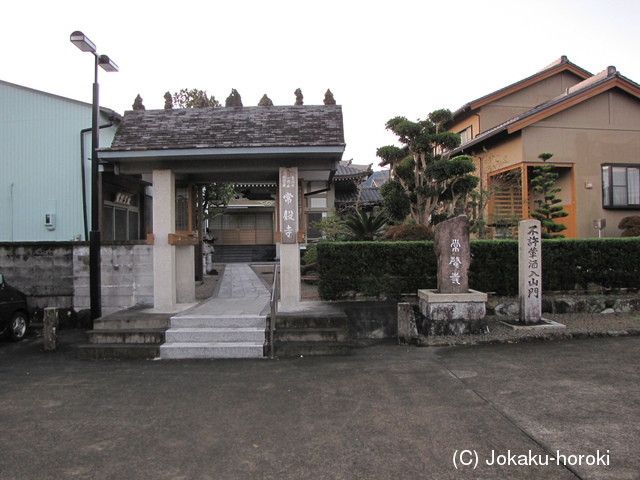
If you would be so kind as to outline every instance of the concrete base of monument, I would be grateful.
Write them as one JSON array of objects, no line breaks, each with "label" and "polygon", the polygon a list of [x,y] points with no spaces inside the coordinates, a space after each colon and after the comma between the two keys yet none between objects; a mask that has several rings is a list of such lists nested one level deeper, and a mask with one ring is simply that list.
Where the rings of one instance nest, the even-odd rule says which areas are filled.
[{"label": "concrete base of monument", "polygon": [[529,323],[525,323],[518,320],[505,320],[500,322],[516,330],[539,329],[547,329],[551,328],[556,329],[562,329],[566,328],[566,325],[550,320],[542,318],[537,322]]},{"label": "concrete base of monument", "polygon": [[475,334],[482,334],[488,332],[486,317],[486,310],[487,294],[469,289],[469,293],[440,293],[436,290],[418,290],[420,312],[423,316],[421,333],[426,336],[444,335]]}]

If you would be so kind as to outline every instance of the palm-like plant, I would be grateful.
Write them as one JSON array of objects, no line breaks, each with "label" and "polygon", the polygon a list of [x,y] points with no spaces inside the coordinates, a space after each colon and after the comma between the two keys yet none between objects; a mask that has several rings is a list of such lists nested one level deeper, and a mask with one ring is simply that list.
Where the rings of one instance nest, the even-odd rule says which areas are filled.
[{"label": "palm-like plant", "polygon": [[382,230],[388,221],[387,217],[381,213],[374,214],[373,212],[369,213],[362,210],[350,214],[346,217],[344,223],[348,230],[350,238],[357,241],[373,241],[376,237],[382,233]]}]

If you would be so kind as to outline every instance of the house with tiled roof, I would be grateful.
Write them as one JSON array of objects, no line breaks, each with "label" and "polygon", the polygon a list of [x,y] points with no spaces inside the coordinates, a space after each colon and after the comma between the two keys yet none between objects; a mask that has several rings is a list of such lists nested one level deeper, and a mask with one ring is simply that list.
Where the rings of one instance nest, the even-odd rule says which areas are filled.
[{"label": "house with tiled roof", "polygon": [[613,66],[595,75],[562,58],[529,77],[464,105],[454,113],[454,119],[446,128],[462,136],[462,145],[453,151],[452,155],[467,154],[475,157],[483,186],[492,190],[492,196],[487,206],[488,221],[496,234],[502,225],[515,225],[518,220],[531,218],[530,213],[537,207],[534,202],[537,197],[530,184],[534,167],[543,163],[538,157],[543,152],[554,153],[551,162],[559,176],[555,186],[562,188],[558,195],[568,216],[559,220],[569,228],[563,232],[567,238],[616,237],[621,234],[617,226],[621,218],[640,213],[640,85],[622,75]]}]

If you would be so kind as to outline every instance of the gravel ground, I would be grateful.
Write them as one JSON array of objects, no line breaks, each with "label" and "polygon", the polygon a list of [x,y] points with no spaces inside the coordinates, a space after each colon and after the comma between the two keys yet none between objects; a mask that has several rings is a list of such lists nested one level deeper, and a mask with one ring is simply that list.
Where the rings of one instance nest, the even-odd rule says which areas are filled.
[{"label": "gravel ground", "polygon": [[204,300],[209,298],[212,296],[217,285],[218,279],[220,279],[224,271],[225,266],[223,265],[213,265],[213,267],[218,273],[217,275],[213,275],[203,274],[203,281],[196,285],[196,300]]},{"label": "gravel ground", "polygon": [[417,343],[422,346],[472,345],[498,343],[514,343],[541,340],[565,340],[577,338],[590,338],[610,336],[640,335],[640,311],[626,314],[613,313],[609,314],[591,313],[543,314],[543,318],[565,325],[565,328],[547,328],[515,329],[501,322],[505,320],[517,320],[517,317],[487,315],[489,333],[481,335],[460,335],[425,337],[420,336]]}]

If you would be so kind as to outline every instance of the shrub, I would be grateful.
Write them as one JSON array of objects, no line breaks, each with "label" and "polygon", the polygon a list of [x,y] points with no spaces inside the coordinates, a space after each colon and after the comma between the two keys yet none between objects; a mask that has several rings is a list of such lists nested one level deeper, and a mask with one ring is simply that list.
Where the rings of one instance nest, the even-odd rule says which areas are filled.
[{"label": "shrub", "polygon": [[[415,293],[420,289],[432,289],[437,287],[437,262],[431,241],[419,242],[387,242],[373,243],[359,242],[318,244],[317,249],[318,254],[319,292],[322,299],[331,300],[362,294],[372,297],[396,298],[404,293]],[[628,260],[640,257],[640,238],[619,239],[551,239],[542,241],[542,279],[543,291],[573,290],[594,285],[609,289],[640,288],[640,262]],[[499,295],[518,295],[518,242],[514,240],[472,240],[471,245],[471,262],[469,274],[470,288],[484,292],[493,292]]]},{"label": "shrub", "polygon": [[402,225],[394,226],[388,229],[385,235],[386,240],[395,242],[400,241],[419,241],[434,240],[434,234],[432,229],[424,225],[418,224],[408,224],[406,225]]},{"label": "shrub", "polygon": [[401,242],[393,243],[350,242],[346,243],[328,243],[318,244],[318,254],[319,292],[322,299],[333,300],[362,293],[374,297],[384,296],[395,299],[402,293],[412,293],[418,288],[434,288],[436,284],[435,269],[435,260],[432,242]]}]

